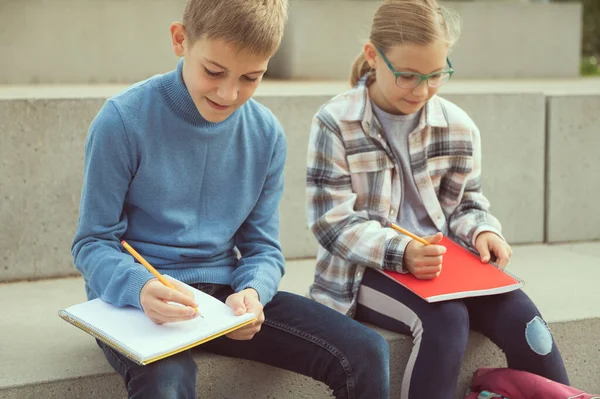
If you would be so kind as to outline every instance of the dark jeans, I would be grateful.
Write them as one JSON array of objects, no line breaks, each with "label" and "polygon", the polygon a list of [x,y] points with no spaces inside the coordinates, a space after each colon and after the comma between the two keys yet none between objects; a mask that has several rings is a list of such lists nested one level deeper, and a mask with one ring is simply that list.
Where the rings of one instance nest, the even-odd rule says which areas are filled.
[{"label": "dark jeans", "polygon": [[505,354],[509,368],[531,372],[564,384],[569,384],[562,358],[550,332],[535,305],[523,291],[519,290],[503,294],[432,303],[428,303],[407,289],[378,272],[366,269],[360,290],[356,319],[413,337],[413,348],[403,380],[401,399],[440,399],[453,398],[469,336],[470,328],[490,338]]},{"label": "dark jeans", "polygon": [[[252,360],[309,376],[328,385],[336,398],[381,399],[389,397],[389,350],[387,342],[380,335],[352,319],[307,298],[280,291],[264,308],[265,320],[261,330],[252,340],[240,341],[222,337],[201,345],[202,349],[222,355]],[[100,342],[99,343],[112,367],[123,376],[130,398],[195,398],[197,367],[189,350],[141,367]],[[196,287],[223,301],[233,292],[229,286],[204,284]]]}]

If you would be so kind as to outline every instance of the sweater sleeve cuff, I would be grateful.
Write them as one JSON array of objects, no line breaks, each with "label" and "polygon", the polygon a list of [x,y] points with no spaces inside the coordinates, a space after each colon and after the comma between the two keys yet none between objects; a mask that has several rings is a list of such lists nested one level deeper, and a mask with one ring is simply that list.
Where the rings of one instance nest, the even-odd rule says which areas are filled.
[{"label": "sweater sleeve cuff", "polygon": [[245,289],[250,288],[254,289],[258,294],[260,303],[264,306],[272,300],[277,291],[277,287],[273,288],[272,284],[267,283],[269,282],[254,280],[240,286],[236,290],[237,293]]},{"label": "sweater sleeve cuff", "polygon": [[130,273],[129,277],[129,281],[126,288],[123,293],[122,303],[124,303],[138,308],[143,310],[141,303],[140,297],[142,289],[149,280],[150,280],[156,277],[143,267],[135,267]]}]

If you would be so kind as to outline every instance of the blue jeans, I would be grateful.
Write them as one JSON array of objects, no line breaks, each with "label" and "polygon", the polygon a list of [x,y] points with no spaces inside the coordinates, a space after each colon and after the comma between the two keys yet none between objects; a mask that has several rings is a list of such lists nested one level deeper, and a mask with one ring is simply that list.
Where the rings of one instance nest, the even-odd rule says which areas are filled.
[{"label": "blue jeans", "polygon": [[561,383],[569,385],[567,374],[559,351],[548,328],[535,305],[523,291],[519,290],[503,294],[432,303],[428,303],[407,289],[380,273],[366,269],[359,292],[359,304],[357,308],[356,319],[413,337],[413,347],[403,380],[401,399],[419,399],[423,398],[450,399],[454,397],[464,353],[467,346],[470,328],[490,338],[505,354],[509,368],[531,372]]},{"label": "blue jeans", "polygon": [[[222,355],[252,360],[309,376],[328,385],[336,398],[381,399],[389,397],[389,348],[387,343],[379,334],[346,316],[304,297],[280,291],[264,309],[265,321],[260,331],[251,340],[239,341],[221,337],[201,345],[202,349]],[[130,398],[195,398],[197,367],[189,350],[141,367],[102,343],[98,342],[109,362],[116,371],[122,375]],[[196,287],[223,301],[233,292],[229,286],[202,284]]]}]

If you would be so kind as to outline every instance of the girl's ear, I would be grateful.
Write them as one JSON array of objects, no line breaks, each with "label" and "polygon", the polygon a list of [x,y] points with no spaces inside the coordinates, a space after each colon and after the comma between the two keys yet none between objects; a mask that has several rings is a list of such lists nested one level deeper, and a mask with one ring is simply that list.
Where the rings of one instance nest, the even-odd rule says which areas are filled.
[{"label": "girl's ear", "polygon": [[375,46],[371,42],[367,42],[364,46],[363,51],[363,53],[367,62],[371,68],[372,69],[376,69],[377,65],[377,50]]}]

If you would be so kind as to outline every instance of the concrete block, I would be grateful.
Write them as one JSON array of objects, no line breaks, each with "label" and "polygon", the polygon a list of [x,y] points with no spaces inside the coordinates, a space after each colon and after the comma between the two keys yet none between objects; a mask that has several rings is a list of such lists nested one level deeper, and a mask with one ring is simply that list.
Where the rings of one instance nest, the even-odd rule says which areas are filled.
[{"label": "concrete block", "polygon": [[600,137],[597,130],[600,125],[600,95],[576,96],[549,96],[548,101],[548,122],[547,129],[548,151],[547,174],[547,222],[546,233],[548,242],[587,240],[600,240],[600,213],[598,209],[598,197],[600,197],[600,152]]},{"label": "concrete block", "polygon": [[103,99],[63,99],[59,100],[0,100],[0,189],[2,205],[0,209],[0,281],[61,276],[75,273],[70,254],[70,247],[77,223],[83,168],[83,147],[89,124],[103,103]]},{"label": "concrete block", "polygon": [[0,41],[3,45],[0,60],[0,84],[63,83],[101,83],[134,82],[171,69],[176,58],[171,48],[169,28],[171,22],[180,20],[184,9],[185,0],[162,1],[158,0],[55,0],[51,1],[37,0],[26,1],[12,0],[1,0],[0,5]]},{"label": "concrete block", "polygon": [[[0,84],[63,83],[131,83],[170,69],[175,58],[171,49],[168,29],[171,22],[180,19],[185,1],[135,0],[55,0],[51,2],[40,0],[2,0],[0,4],[0,42],[4,43],[0,60]],[[459,78],[538,77],[578,77],[581,35],[581,6],[577,4],[553,4],[501,2],[447,2],[448,6],[457,11],[463,21],[463,34],[451,56]],[[352,63],[368,36],[371,19],[378,1],[292,0],[290,10],[290,18],[282,48],[272,62],[271,71],[273,76],[296,78],[345,79]]]},{"label": "concrete block", "polygon": [[271,109],[279,118],[286,133],[288,149],[285,171],[285,183],[284,192],[281,204],[281,224],[280,237],[285,256],[290,259],[316,256],[317,244],[313,234],[309,229],[306,214],[306,165],[308,141],[310,133],[312,118],[322,104],[329,100],[330,96],[258,96],[256,99]]},{"label": "concrete block", "polygon": [[[106,98],[72,99],[46,98],[28,100],[0,100],[0,151],[1,167],[0,188],[3,204],[0,210],[0,252],[1,256],[0,281],[66,276],[77,273],[72,264],[70,248],[77,224],[83,167],[83,148],[89,124]],[[286,184],[281,207],[282,222],[281,239],[285,256],[291,258],[314,256],[316,252],[316,242],[308,229],[305,208],[305,170],[307,145],[312,117],[321,104],[328,100],[328,96],[266,96],[257,98],[273,110],[280,118],[286,131],[289,149],[285,172]]]},{"label": "concrete block", "polygon": [[477,125],[481,133],[482,147],[482,176],[483,192],[491,203],[491,212],[502,222],[504,235],[510,243],[525,243],[542,242],[544,237],[544,207],[545,127],[544,95],[535,93],[475,94],[459,94],[450,93],[441,95],[454,102],[467,112]]},{"label": "concrete block", "polygon": [[[462,35],[450,55],[458,78],[513,78],[574,77],[579,75],[581,40],[581,5],[560,3],[521,3],[496,1],[492,2],[445,2],[446,6],[459,14],[462,21]],[[352,64],[369,37],[372,17],[380,2],[371,1],[296,0],[291,2],[289,21],[281,48],[272,61],[269,75],[281,78],[308,79],[347,79]]]},{"label": "concrete block", "polygon": [[[3,204],[0,210],[0,252],[1,256],[0,281],[63,276],[76,273],[69,250],[77,222],[83,163],[83,147],[89,124],[105,100],[104,95],[88,98],[43,98],[0,101],[0,150],[2,171],[0,182]],[[484,189],[493,205],[492,211],[502,220],[507,238],[512,242],[542,242],[543,233],[543,99],[537,94],[475,94],[461,95],[448,93],[446,97],[468,110],[482,131],[484,159]],[[286,258],[315,257],[317,245],[307,226],[305,207],[305,173],[307,144],[312,118],[320,106],[334,95],[325,90],[313,95],[308,92],[265,90],[256,98],[272,109],[282,122],[288,141],[288,156],[285,173],[286,182],[281,208],[281,240]]]}]

